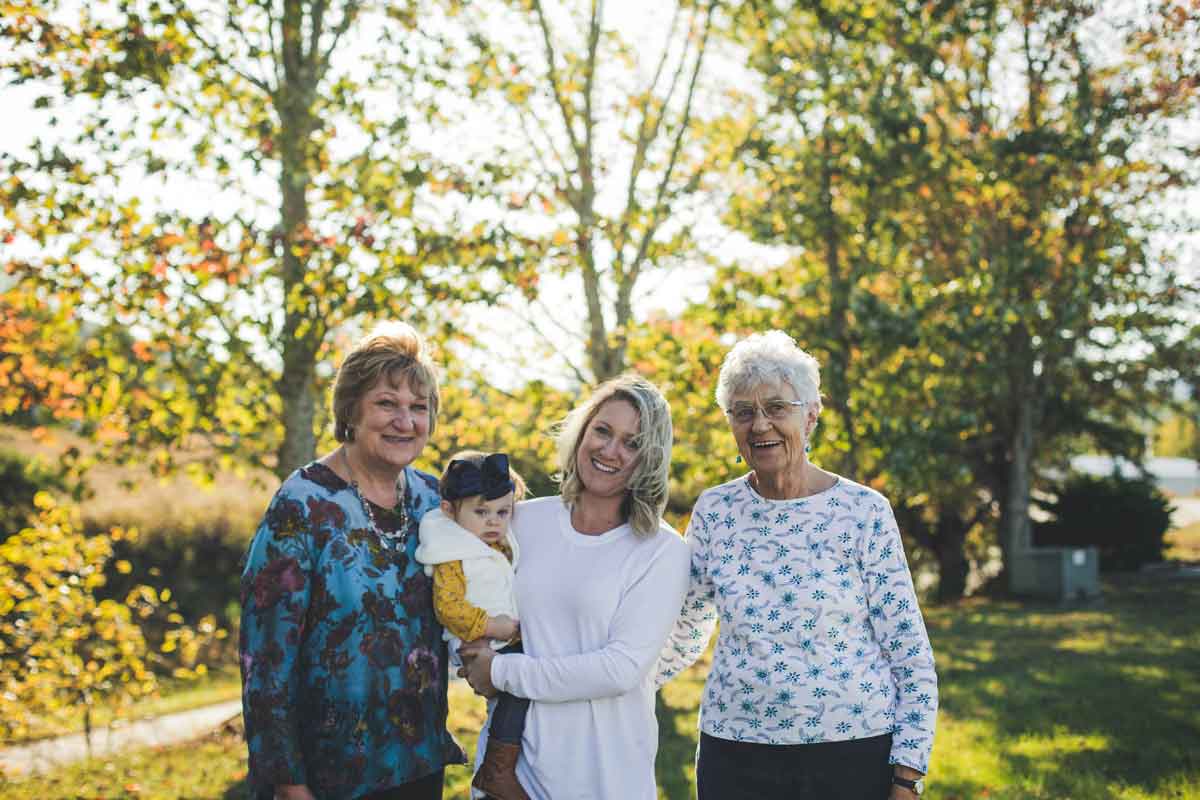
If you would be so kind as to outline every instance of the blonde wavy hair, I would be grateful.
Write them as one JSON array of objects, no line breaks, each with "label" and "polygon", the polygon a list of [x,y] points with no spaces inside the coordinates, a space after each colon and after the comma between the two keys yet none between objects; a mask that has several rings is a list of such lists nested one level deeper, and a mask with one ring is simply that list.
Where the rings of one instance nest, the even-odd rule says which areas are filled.
[{"label": "blonde wavy hair", "polygon": [[430,408],[429,433],[435,432],[439,402],[438,371],[427,350],[423,339],[417,331],[405,323],[392,322],[380,325],[362,339],[344,359],[337,373],[332,399],[335,439],[339,442],[353,441],[360,401],[384,375],[392,386],[407,385],[414,393],[426,395]]},{"label": "blonde wavy hair", "polygon": [[627,401],[638,411],[639,431],[635,438],[638,451],[638,459],[628,484],[621,508],[623,515],[638,536],[649,537],[658,531],[662,513],[666,506],[669,489],[669,469],[673,439],[673,431],[669,406],[660,391],[652,383],[635,374],[628,373],[601,384],[585,402],[571,411],[559,425],[556,437],[560,472],[556,477],[560,484],[561,495],[568,507],[574,507],[584,488],[578,472],[578,450],[584,434],[592,420],[604,404],[615,399]]}]

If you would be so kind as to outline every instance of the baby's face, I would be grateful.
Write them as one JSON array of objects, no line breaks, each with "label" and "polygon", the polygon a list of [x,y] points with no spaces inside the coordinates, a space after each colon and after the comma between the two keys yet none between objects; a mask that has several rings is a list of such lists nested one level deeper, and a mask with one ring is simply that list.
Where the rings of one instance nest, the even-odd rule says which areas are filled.
[{"label": "baby's face", "polygon": [[507,532],[514,505],[514,492],[493,500],[485,500],[481,494],[465,498],[459,503],[457,513],[450,514],[458,524],[486,543],[491,544],[503,539]]}]

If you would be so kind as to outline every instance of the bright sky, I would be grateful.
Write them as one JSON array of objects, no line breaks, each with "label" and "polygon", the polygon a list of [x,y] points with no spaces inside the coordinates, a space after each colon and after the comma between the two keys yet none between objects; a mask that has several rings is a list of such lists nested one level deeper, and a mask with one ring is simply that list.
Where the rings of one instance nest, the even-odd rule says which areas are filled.
[{"label": "bright sky", "polygon": [[[537,308],[520,307],[515,310],[473,309],[463,315],[464,324],[478,333],[487,332],[486,340],[533,349],[542,347],[531,334],[526,320],[534,320],[540,328],[555,332],[554,346],[576,363],[582,363],[582,339],[572,341],[569,332],[583,330],[583,306],[581,285],[576,278],[544,280],[544,300]],[[628,0],[608,0],[605,18],[634,44],[641,59],[639,67],[647,76],[662,46],[670,16],[670,4]],[[702,296],[710,273],[705,268],[694,264],[648,274],[639,286],[636,305],[639,317],[657,309],[673,314]],[[0,127],[0,150],[24,151],[35,137],[52,132],[45,123],[52,112],[65,116],[64,109],[38,110],[32,106],[40,91],[32,85],[5,86],[7,124]],[[128,189],[151,204],[171,205],[192,213],[240,204],[242,197],[215,197],[211,186],[185,190],[175,181],[167,188],[158,181],[132,182]],[[697,228],[711,232],[707,250],[729,260],[763,264],[779,261],[784,252],[757,247],[740,235],[723,230],[711,213],[709,220],[699,219]],[[484,152],[495,146],[497,131],[491,119],[482,118],[453,131],[430,131],[429,149],[451,152]],[[1179,253],[1184,266],[1200,277],[1200,233],[1165,232],[1154,237],[1156,246]],[[1192,210],[1200,207],[1200,190],[1181,191],[1161,211],[1186,228],[1185,219]],[[548,353],[537,353],[543,377],[560,384],[564,366]],[[269,176],[246,177],[247,188],[268,198],[275,189]],[[717,58],[708,63],[727,81],[731,73],[736,81],[740,67],[727,58],[723,64]],[[1171,134],[1200,144],[1200,124],[1181,125]],[[607,197],[622,195],[625,187],[615,182],[608,186]],[[498,376],[511,374],[511,370],[496,370],[498,382],[508,382]],[[353,49],[346,50],[347,57],[353,58]],[[520,377],[535,377],[527,372]]]},{"label": "bright sky", "polygon": [[[541,351],[533,362],[542,374],[522,373],[521,378],[540,377],[561,384],[565,369],[552,350],[582,367],[584,305],[581,284],[577,277],[557,278],[547,276],[542,282],[542,301],[532,307],[464,309],[462,324],[477,334],[488,333],[484,340]],[[139,197],[146,208],[171,207],[197,217],[217,208],[247,207],[247,196],[272,198],[276,188],[270,175],[247,175],[243,179],[246,196],[228,193],[220,197],[213,186],[174,177],[168,184],[159,179],[141,179],[135,175],[121,182],[121,192]],[[647,83],[666,39],[672,4],[611,0],[605,4],[605,20],[636,47],[643,85]],[[71,107],[59,105],[51,109],[34,109],[34,101],[44,92],[33,84],[5,87],[6,106],[10,109],[10,124],[0,127],[0,148],[10,152],[25,152],[37,137],[61,136],[68,125],[52,128],[47,123],[53,113],[63,120],[70,120]],[[658,310],[676,314],[703,294],[709,275],[707,268],[693,265],[649,272],[639,285],[634,306],[639,317]],[[482,107],[477,114],[468,105],[466,124],[449,130],[428,130],[416,146],[451,157],[492,152],[503,134]],[[709,220],[700,220],[700,228],[711,231],[708,251],[732,258],[757,249],[742,236],[720,228],[712,212]],[[617,206],[623,199],[625,187],[616,181],[601,186],[601,202]],[[561,37],[571,33],[569,21],[560,15],[551,19]],[[530,321],[551,334],[551,342],[541,341],[531,334]],[[163,145],[186,157],[187,144],[164,141]],[[496,369],[499,382],[511,383],[512,369]],[[355,59],[354,44],[349,42],[342,55],[342,61]],[[708,65],[718,64],[717,54],[709,54]],[[759,247],[763,258],[772,259],[772,253]],[[618,161],[614,176],[623,171]]]}]

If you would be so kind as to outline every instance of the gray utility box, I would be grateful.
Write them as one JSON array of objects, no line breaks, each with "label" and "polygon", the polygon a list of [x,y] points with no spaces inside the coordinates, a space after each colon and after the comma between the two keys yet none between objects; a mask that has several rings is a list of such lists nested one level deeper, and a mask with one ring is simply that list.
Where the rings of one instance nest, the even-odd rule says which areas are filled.
[{"label": "gray utility box", "polygon": [[1078,548],[1066,547],[1032,547],[1013,554],[1010,568],[1013,574],[1010,586],[1015,594],[1049,599],[1065,602],[1092,598],[1100,595],[1099,558],[1097,549],[1093,547]]}]

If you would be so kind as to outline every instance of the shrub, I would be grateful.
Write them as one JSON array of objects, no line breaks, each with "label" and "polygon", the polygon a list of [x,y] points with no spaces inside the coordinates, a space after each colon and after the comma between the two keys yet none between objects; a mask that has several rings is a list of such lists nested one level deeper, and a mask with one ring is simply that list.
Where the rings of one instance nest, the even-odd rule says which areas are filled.
[{"label": "shrub", "polygon": [[34,511],[34,498],[39,491],[63,491],[67,488],[63,476],[32,460],[12,450],[0,450],[0,543],[28,525]]},{"label": "shrub", "polygon": [[[171,588],[173,601],[184,618],[190,621],[208,615],[217,615],[223,628],[236,623],[242,560],[254,530],[254,523],[248,515],[237,515],[217,506],[207,509],[186,507],[161,510],[153,514],[114,513],[103,517],[85,518],[85,528],[89,535],[116,526],[136,529],[139,536],[114,543],[114,560],[108,567],[108,583],[104,590],[105,596],[119,597],[133,588],[136,582],[149,576],[154,582]],[[115,560],[125,560],[133,566],[129,573],[120,573],[113,568]]]},{"label": "shrub", "polygon": [[1071,479],[1061,488],[1054,502],[1041,504],[1054,518],[1049,522],[1034,524],[1034,544],[1040,546],[1095,546],[1099,549],[1101,569],[1105,571],[1135,570],[1145,564],[1162,560],[1165,547],[1164,537],[1170,526],[1171,506],[1167,499],[1149,479],[1079,476]]},{"label": "shrub", "polygon": [[195,629],[184,625],[169,603],[170,593],[137,583],[120,599],[102,597],[106,566],[113,562],[119,572],[130,572],[130,564],[113,558],[113,545],[132,534],[119,528],[89,536],[81,534],[74,509],[57,505],[48,492],[35,495],[37,515],[30,525],[0,545],[0,739],[28,738],[53,729],[77,707],[84,709],[85,733],[90,733],[92,709],[101,702],[118,706],[156,690],[159,676],[170,674],[182,678],[207,671],[198,660],[209,639],[222,637],[212,619],[201,620]]}]

